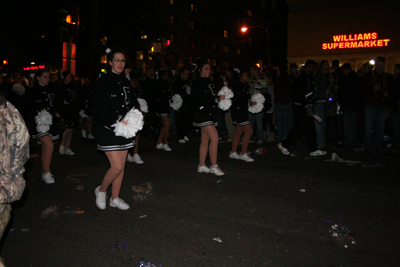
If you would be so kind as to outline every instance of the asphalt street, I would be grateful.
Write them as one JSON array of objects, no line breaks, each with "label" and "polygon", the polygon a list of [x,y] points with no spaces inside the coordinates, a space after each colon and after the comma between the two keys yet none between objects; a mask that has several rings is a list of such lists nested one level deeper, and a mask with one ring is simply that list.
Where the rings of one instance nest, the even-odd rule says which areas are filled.
[{"label": "asphalt street", "polygon": [[[94,190],[100,183],[109,166],[105,155],[97,151],[95,140],[82,139],[79,131],[75,130],[71,147],[76,152],[76,156],[63,156],[58,153],[59,144],[56,144],[52,168],[56,183],[48,186],[41,179],[40,157],[31,158],[26,165],[27,186],[22,199],[13,204],[12,219],[2,240],[0,253],[8,266],[136,266],[142,261],[153,263],[163,267],[214,266],[400,266],[399,187],[400,157],[387,150],[380,154],[369,154],[331,147],[327,147],[328,155],[316,158],[307,156],[308,151],[300,146],[290,148],[297,156],[284,156],[274,143],[249,145],[252,152],[261,147],[266,149],[266,154],[249,163],[228,158],[231,143],[220,143],[218,155],[219,166],[227,175],[220,177],[211,174],[197,173],[199,138],[194,136],[187,144],[180,144],[173,135],[170,139],[171,152],[155,149],[156,142],[143,137],[140,141],[140,154],[145,164],[127,163],[120,197],[132,206],[129,210],[123,211],[107,206],[106,211],[99,210],[95,204]],[[151,181],[155,195],[135,202],[131,186],[140,185]],[[42,212],[55,204],[58,211],[42,219]],[[325,162],[332,158],[332,153],[349,162]],[[39,146],[32,145],[32,154],[39,152]]]}]

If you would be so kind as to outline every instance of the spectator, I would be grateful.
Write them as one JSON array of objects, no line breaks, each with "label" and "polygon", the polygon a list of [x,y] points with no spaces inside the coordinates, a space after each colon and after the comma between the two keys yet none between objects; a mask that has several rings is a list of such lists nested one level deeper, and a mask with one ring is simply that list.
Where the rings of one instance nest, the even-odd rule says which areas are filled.
[{"label": "spectator", "polygon": [[[256,65],[252,65],[250,68],[250,73],[249,90],[251,95],[254,95],[256,93],[267,93],[267,85],[266,81],[260,74],[260,68]],[[263,127],[263,120],[264,112],[262,111],[255,114],[249,112],[249,120],[253,130],[253,140],[257,140],[257,144],[261,144],[264,142]]]},{"label": "spectator", "polygon": [[328,85],[329,76],[330,72],[329,70],[330,66],[328,60],[322,60],[319,66],[319,70],[316,71],[315,77],[316,95],[316,99],[314,105],[315,114],[320,117],[322,121],[320,123],[316,121],[315,123],[316,127],[317,142],[318,148],[322,148],[326,146],[326,126],[327,128],[326,119],[326,100]]},{"label": "spectator", "polygon": [[316,134],[313,114],[310,111],[315,100],[316,88],[315,90],[314,75],[318,63],[310,59],[305,62],[303,72],[296,80],[294,86],[294,105],[295,123],[288,135],[282,142],[278,144],[278,147],[284,155],[289,155],[290,153],[287,148],[294,143],[297,136],[305,129],[305,136],[307,145],[311,156],[318,156],[325,155],[326,151],[317,150]]},{"label": "spectator", "polygon": [[373,71],[369,74],[365,74],[362,78],[360,88],[366,96],[365,117],[364,146],[364,151],[380,151],[382,146],[383,134],[388,110],[389,98],[394,90],[393,75],[385,72],[386,60],[384,57],[380,56],[375,59],[375,66]]},{"label": "spectator", "polygon": [[356,144],[357,118],[357,111],[359,110],[360,102],[360,95],[358,87],[358,81],[357,74],[351,70],[351,66],[348,62],[342,65],[343,78],[339,82],[338,98],[338,102],[340,105],[340,109],[343,113],[344,125],[344,146],[350,148],[355,148]]}]

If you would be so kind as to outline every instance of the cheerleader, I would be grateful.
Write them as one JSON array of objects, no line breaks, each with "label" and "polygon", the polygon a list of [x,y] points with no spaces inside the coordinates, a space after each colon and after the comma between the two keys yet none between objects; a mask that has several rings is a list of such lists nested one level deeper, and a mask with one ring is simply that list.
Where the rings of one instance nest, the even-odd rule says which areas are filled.
[{"label": "cheerleader", "polygon": [[56,106],[58,110],[62,117],[62,121],[65,127],[65,131],[64,131],[61,144],[58,152],[62,155],[68,155],[73,156],[75,154],[70,147],[72,138],[73,129],[79,113],[78,108],[78,98],[77,100],[78,89],[76,85],[72,81],[72,74],[68,71],[64,71],[62,74],[63,78],[63,82],[59,89],[56,92]]},{"label": "cheerleader", "polygon": [[[251,137],[253,133],[252,128],[249,121],[248,112],[247,112],[251,97],[248,86],[249,76],[249,72],[243,72],[239,75],[240,74],[235,71],[232,72],[232,77],[228,85],[232,90],[234,94],[232,99],[231,114],[232,119],[236,127],[232,143],[232,147],[231,151],[229,155],[230,158],[242,160],[248,162],[252,162],[255,160],[248,156],[247,151],[248,145]],[[244,134],[242,140],[242,151],[240,155],[236,152],[243,132]]]},{"label": "cheerleader", "polygon": [[170,110],[169,103],[171,96],[169,73],[164,69],[158,71],[159,81],[159,85],[157,89],[156,87],[157,93],[157,98],[159,113],[161,117],[163,125],[159,136],[156,148],[158,149],[162,149],[166,151],[172,151],[168,144],[168,138],[170,126],[171,125],[170,120]]},{"label": "cheerleader", "polygon": [[54,122],[55,115],[53,99],[53,94],[48,86],[50,79],[50,74],[48,70],[41,69],[36,72],[34,79],[34,86],[28,90],[27,97],[26,98],[30,116],[30,120],[32,123],[32,137],[39,140],[42,145],[42,178],[45,183],[50,184],[55,183],[54,177],[50,170],[50,167],[54,148],[53,141],[59,138],[57,131],[57,126]]},{"label": "cheerleader", "polygon": [[[194,79],[192,89],[193,126],[201,128],[201,144],[200,144],[198,172],[201,173],[213,173],[218,176],[224,175],[224,172],[218,167],[217,160],[218,144],[219,142],[218,133],[215,126],[217,125],[217,115],[218,93],[214,85],[210,80],[211,69],[209,64],[203,61],[199,61],[195,70],[196,79]],[[209,150],[212,167],[209,168],[205,165],[205,161]],[[225,100],[224,95],[220,96],[220,100]]]},{"label": "cheerleader", "polygon": [[126,138],[122,136],[117,136],[113,129],[114,126],[121,123],[126,126],[128,122],[125,117],[130,110],[134,107],[139,107],[137,99],[131,95],[129,83],[124,74],[125,56],[123,52],[118,50],[112,51],[108,54],[111,71],[107,75],[102,75],[95,85],[94,96],[94,104],[95,118],[97,119],[98,149],[104,151],[110,163],[110,168],[106,173],[101,185],[95,189],[96,203],[99,209],[104,210],[106,207],[106,192],[109,186],[112,185],[112,197],[110,200],[110,206],[123,210],[127,210],[131,207],[126,203],[119,197],[120,190],[123,179],[128,150],[134,146],[134,137],[130,138]]}]

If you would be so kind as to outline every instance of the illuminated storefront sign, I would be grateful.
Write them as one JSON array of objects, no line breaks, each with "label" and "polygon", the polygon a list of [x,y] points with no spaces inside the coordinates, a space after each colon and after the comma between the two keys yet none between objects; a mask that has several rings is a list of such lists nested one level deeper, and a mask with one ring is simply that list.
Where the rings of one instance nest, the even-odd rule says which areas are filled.
[{"label": "illuminated storefront sign", "polygon": [[45,69],[45,65],[41,65],[37,66],[34,66],[24,67],[23,70],[26,71],[32,70]]},{"label": "illuminated storefront sign", "polygon": [[334,35],[332,43],[322,43],[322,49],[325,50],[339,49],[360,48],[385,47],[387,47],[391,39],[378,39],[378,35],[375,31],[371,33],[350,34],[348,35]]}]

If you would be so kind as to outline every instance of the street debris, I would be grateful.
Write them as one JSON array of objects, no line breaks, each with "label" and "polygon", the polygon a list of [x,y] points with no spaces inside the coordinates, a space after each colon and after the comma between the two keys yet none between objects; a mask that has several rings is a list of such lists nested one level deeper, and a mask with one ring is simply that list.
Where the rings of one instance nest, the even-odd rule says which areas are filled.
[{"label": "street debris", "polygon": [[338,153],[332,153],[332,158],[324,161],[327,162],[337,162],[344,163],[351,166],[357,164],[361,163],[362,162],[358,161],[345,160],[341,158],[336,154]]},{"label": "street debris", "polygon": [[355,241],[350,231],[344,223],[341,223],[329,220],[324,220],[325,224],[329,224],[329,231],[332,237],[333,236],[337,240],[339,244],[343,245],[346,248],[348,248],[348,243],[355,244]]},{"label": "street debris", "polygon": [[29,230],[29,228],[23,228],[22,227],[21,232],[28,232]]},{"label": "street debris", "polygon": [[50,216],[54,217],[52,218],[57,218],[59,216],[60,212],[57,207],[57,205],[52,205],[54,206],[51,206],[45,210],[41,213],[41,218],[46,218]]},{"label": "street debris", "polygon": [[129,247],[128,246],[127,242],[119,242],[121,243],[112,244],[111,247],[114,248],[121,248],[125,249]]},{"label": "street debris", "polygon": [[80,186],[79,184],[76,188],[76,190],[84,190],[84,186],[80,184]]},{"label": "street debris", "polygon": [[149,262],[145,262],[143,261],[139,263],[138,266],[139,267],[163,267],[160,265]]},{"label": "street debris", "polygon": [[263,148],[259,148],[255,150],[254,153],[248,152],[248,153],[252,158],[256,158],[265,156],[266,152],[267,151]]},{"label": "street debris", "polygon": [[218,180],[217,183],[223,182],[222,181],[222,180]]},{"label": "street debris", "polygon": [[369,167],[367,168],[376,167],[385,167],[385,165],[378,163],[366,163],[368,164],[363,164],[362,167]]},{"label": "street debris", "polygon": [[302,192],[306,192],[306,189],[301,189],[298,191]]},{"label": "street debris", "polygon": [[147,182],[147,183],[137,186],[132,186],[132,190],[137,194],[133,196],[133,198],[135,201],[136,202],[140,200],[142,201],[143,200],[147,198],[152,196],[154,193],[154,191],[151,182]]},{"label": "street debris", "polygon": [[218,237],[214,238],[213,239],[213,240],[218,242],[221,243],[222,243],[222,240]]},{"label": "street debris", "polygon": [[138,218],[141,219],[147,217],[147,215],[143,215]]}]

